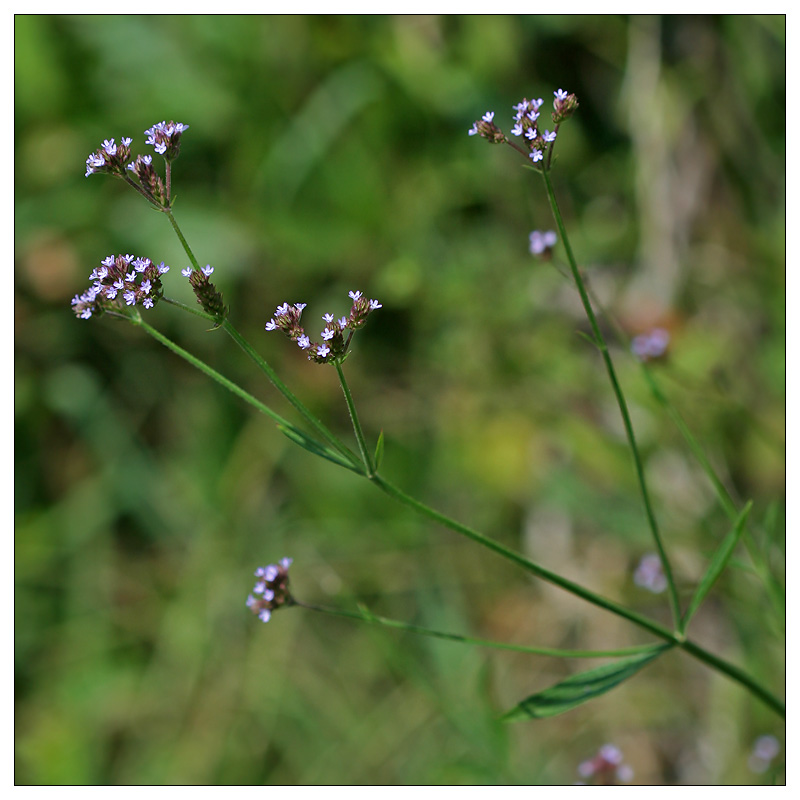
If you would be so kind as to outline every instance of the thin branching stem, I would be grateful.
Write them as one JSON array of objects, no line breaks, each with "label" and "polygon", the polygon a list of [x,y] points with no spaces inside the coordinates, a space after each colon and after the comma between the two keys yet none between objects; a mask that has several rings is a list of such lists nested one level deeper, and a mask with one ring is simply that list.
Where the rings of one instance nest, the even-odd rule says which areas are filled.
[{"label": "thin branching stem", "polygon": [[636,440],[625,397],[620,385],[606,342],[597,320],[582,276],[573,253],[547,169],[541,171],[555,221],[564,246],[571,272],[592,330],[594,342],[601,354],[619,408],[633,460],[646,515],[655,545],[662,563],[664,573],[668,586],[668,593],[674,624],[678,627],[682,616],[675,581],[652,506],[645,478],[643,465]]}]

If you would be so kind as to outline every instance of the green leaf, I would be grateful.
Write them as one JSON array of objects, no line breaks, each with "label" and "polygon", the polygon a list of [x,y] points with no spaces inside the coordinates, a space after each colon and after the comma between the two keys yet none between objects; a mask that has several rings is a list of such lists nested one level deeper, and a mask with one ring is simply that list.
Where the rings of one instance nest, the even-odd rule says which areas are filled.
[{"label": "green leaf", "polygon": [[651,651],[635,657],[619,660],[613,663],[591,670],[573,675],[548,689],[527,698],[503,715],[503,721],[510,722],[556,716],[609,691],[632,676],[672,646],[668,644],[654,647]]},{"label": "green leaf", "polygon": [[384,451],[384,435],[383,430],[381,430],[377,442],[375,450],[374,459],[375,468],[377,471],[380,467],[383,459]]},{"label": "green leaf", "polygon": [[312,453],[328,460],[340,466],[344,467],[360,474],[360,470],[353,464],[346,460],[335,451],[329,448],[324,445],[293,426],[278,424],[279,430],[291,440],[306,450]]},{"label": "green leaf", "polygon": [[744,530],[747,518],[752,507],[752,501],[749,501],[738,516],[732,528],[721,543],[711,560],[705,574],[701,580],[689,606],[683,617],[681,629],[685,632],[687,626],[718,578],[726,567]]}]

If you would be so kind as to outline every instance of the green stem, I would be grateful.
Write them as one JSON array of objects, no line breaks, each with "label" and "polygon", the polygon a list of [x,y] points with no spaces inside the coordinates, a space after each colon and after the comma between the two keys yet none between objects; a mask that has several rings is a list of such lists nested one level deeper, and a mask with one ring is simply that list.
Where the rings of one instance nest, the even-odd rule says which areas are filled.
[{"label": "green stem", "polygon": [[222,327],[228,334],[254,362],[258,368],[262,371],[276,388],[325,440],[350,461],[355,465],[360,465],[360,459],[315,415],[296,397],[280,379],[273,369],[257,352],[253,347],[227,319],[222,322]]},{"label": "green stem", "polygon": [[602,356],[622,418],[631,452],[648,522],[663,568],[668,587],[668,591],[673,620],[676,627],[680,624],[681,614],[677,589],[670,563],[667,557],[649,495],[645,479],[643,466],[626,402],[605,340],[599,326],[583,279],[572,251],[548,172],[543,169],[542,174],[553,214],[567,255],[568,262],[586,314],[593,332],[594,341]]},{"label": "green stem", "polygon": [[[673,633],[658,623],[545,569],[500,543],[438,512],[410,496],[379,475],[373,473],[370,482],[392,497],[424,516],[474,541],[524,568],[529,572],[597,606],[626,619],[671,644],[682,648],[698,659],[727,675],[732,679],[744,686],[784,717],[785,709],[781,701],[741,670],[710,653],[700,646],[686,639],[679,633]],[[131,321],[169,349],[269,417],[281,426],[292,428],[290,423],[246,391],[182,348],[145,322],[137,314]],[[353,458],[360,469],[360,460],[352,453]]]},{"label": "green stem", "polygon": [[[269,364],[259,355],[248,341],[244,339],[229,320],[225,319],[220,325],[252,360],[278,390],[326,441],[355,465],[360,465],[360,460],[334,433],[295,396],[281,380]],[[171,211],[167,210],[165,212],[189,259],[195,270],[200,271],[199,264]],[[169,300],[171,304],[209,319],[219,325],[219,320],[211,316],[183,304]]]},{"label": "green stem", "polygon": [[662,639],[674,644],[679,642],[680,637],[662,625],[557,574],[550,571],[503,544],[469,527],[450,518],[410,496],[380,475],[373,475],[372,482],[388,495],[434,521],[464,536],[511,561],[534,575],[571,593],[580,597],[590,603],[625,618]]},{"label": "green stem", "polygon": [[130,320],[170,350],[191,364],[230,391],[241,398],[281,426],[293,428],[292,424],[239,386],[187,351],[165,336],[140,318],[131,317]]},{"label": "green stem", "polygon": [[415,634],[479,646],[545,656],[568,658],[607,658],[622,657],[644,653],[663,647],[663,645],[643,645],[617,649],[596,651],[586,650],[567,650],[523,645],[493,641],[451,633],[438,631],[423,627],[375,615],[365,609],[356,612],[308,604],[295,600],[294,605],[310,610],[407,631]]},{"label": "green stem", "polygon": [[195,271],[200,271],[200,266],[190,247],[176,221],[171,211],[167,209],[164,213],[166,214],[188,257]]},{"label": "green stem", "polygon": [[375,474],[376,469],[369,451],[350,390],[343,373],[342,367],[339,362],[334,362],[335,367],[341,384],[357,441],[364,465],[367,471],[367,477],[372,479]]},{"label": "green stem", "polygon": [[688,639],[679,632],[672,632],[658,623],[595,593],[544,568],[498,542],[440,513],[408,495],[378,474],[370,481],[389,495],[430,519],[452,530],[501,555],[542,579],[580,597],[590,603],[626,619],[671,644],[681,648],[709,666],[720,671],[746,688],[782,716],[785,717],[785,705],[774,695],[740,669],[732,665]]}]

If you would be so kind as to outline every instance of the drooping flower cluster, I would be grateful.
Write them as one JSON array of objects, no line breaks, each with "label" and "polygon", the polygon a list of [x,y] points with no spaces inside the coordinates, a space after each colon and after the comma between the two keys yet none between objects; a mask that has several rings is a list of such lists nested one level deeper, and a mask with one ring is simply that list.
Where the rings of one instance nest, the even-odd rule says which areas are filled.
[{"label": "drooping flower cluster", "polygon": [[93,270],[89,277],[94,282],[87,291],[80,295],[76,295],[72,300],[73,311],[79,318],[88,319],[111,309],[140,305],[145,308],[152,308],[163,294],[161,278],[170,268],[163,263],[156,264],[147,258],[127,254],[118,256],[110,255],[101,262],[101,266]]},{"label": "drooping flower cluster", "polygon": [[511,134],[525,141],[522,145],[510,140],[494,122],[494,111],[487,112],[480,120],[476,120],[468,131],[469,135],[479,135],[492,143],[507,143],[524,153],[535,163],[543,161],[548,148],[552,148],[556,138],[559,124],[573,114],[579,104],[574,94],[568,94],[563,88],[554,92],[554,110],[551,115],[555,126],[554,130],[540,130],[538,121],[543,100],[539,98],[530,100],[524,99],[513,107],[515,114]]},{"label": "drooping flower cluster", "polygon": [[346,355],[355,330],[363,327],[369,314],[383,305],[376,300],[367,300],[360,291],[350,291],[349,296],[353,300],[349,316],[337,319],[329,312],[322,316],[327,327],[320,333],[322,343],[312,341],[300,324],[301,313],[307,304],[300,303],[290,306],[287,302],[277,308],[274,317],[267,322],[265,328],[268,331],[281,329],[286,336],[297,343],[299,347],[307,353],[308,359],[320,363],[340,362]]},{"label": "drooping flower cluster", "polygon": [[182,275],[189,278],[190,284],[198,302],[205,312],[221,320],[227,317],[228,310],[223,301],[222,295],[209,279],[215,269],[209,265],[197,271],[190,266],[180,271]]},{"label": "drooping flower cluster", "polygon": [[257,579],[256,583],[246,602],[247,607],[265,623],[269,621],[273,610],[293,602],[288,587],[288,570],[292,562],[292,558],[282,558],[278,565],[271,564],[267,566],[257,568],[254,573]]},{"label": "drooping flower cluster", "polygon": [[648,361],[662,358],[666,355],[670,341],[670,335],[668,331],[662,328],[656,328],[646,333],[636,336],[631,343],[631,349],[634,355],[641,361]]},{"label": "drooping flower cluster", "polygon": [[543,232],[536,230],[530,233],[529,240],[529,248],[531,255],[538,256],[548,257],[555,246],[557,242],[557,236],[555,232],[550,230]]},{"label": "drooping flower cluster", "polygon": [[[133,140],[129,137],[122,138],[120,144],[116,144],[114,139],[104,140],[101,147],[86,159],[86,176],[97,173],[107,173],[123,179],[135,188],[157,207],[167,210],[170,206],[169,187],[169,176],[170,162],[179,156],[181,135],[189,126],[182,123],[161,121],[144,132],[147,136],[146,144],[152,145],[156,152],[164,157],[167,163],[167,177],[166,186],[152,165],[152,155],[139,155],[132,161],[128,161],[131,155],[130,146]],[[138,179],[137,183],[131,175]]]},{"label": "drooping flower cluster", "polygon": [[657,554],[646,554],[640,561],[634,573],[633,580],[636,585],[649,591],[657,594],[663,592],[667,586],[667,581],[664,574],[661,560]]},{"label": "drooping flower cluster", "polygon": [[591,779],[595,785],[616,785],[617,781],[624,783],[630,782],[633,777],[633,771],[631,767],[623,763],[623,754],[614,744],[607,744],[602,746],[594,757],[582,762],[578,768],[578,773],[582,778]]}]

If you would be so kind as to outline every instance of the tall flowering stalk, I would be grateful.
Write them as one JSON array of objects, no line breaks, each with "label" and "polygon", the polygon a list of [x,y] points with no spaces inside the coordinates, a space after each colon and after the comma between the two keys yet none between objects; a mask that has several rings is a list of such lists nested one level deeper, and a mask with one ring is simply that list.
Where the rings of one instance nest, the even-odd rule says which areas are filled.
[{"label": "tall flowering stalk", "polygon": [[[229,321],[229,311],[211,277],[215,270],[211,265],[201,266],[173,215],[172,163],[180,154],[181,139],[188,126],[181,123],[161,121],[145,131],[147,143],[164,162],[163,178],[156,168],[151,154],[131,156],[132,138],[108,139],[86,160],[86,176],[105,173],[122,180],[166,215],[190,263],[180,273],[187,278],[201,308],[187,306],[164,295],[162,278],[169,269],[165,264],[130,255],[106,257],[90,274],[91,287],[71,301],[74,313],[83,320],[107,314],[129,320],[176,354],[274,421],[280,431],[304,449],[366,478],[370,483],[390,497],[546,581],[649,632],[657,641],[637,647],[597,651],[563,650],[492,642],[425,628],[375,616],[364,609],[357,612],[304,604],[289,594],[289,557],[256,570],[257,581],[245,603],[264,623],[281,607],[295,606],[474,645],[566,658],[614,658],[613,663],[574,675],[548,690],[527,698],[504,716],[510,720],[547,716],[565,711],[613,688],[670,649],[679,648],[742,685],[778,713],[785,713],[782,702],[751,676],[687,638],[685,628],[730,557],[746,522],[749,506],[733,517],[733,526],[683,616],[680,612],[675,584],[651,505],[626,404],[582,277],[573,256],[548,174],[560,125],[578,109],[577,97],[560,89],[554,93],[551,131],[540,126],[543,101],[525,99],[515,106],[511,139],[494,123],[494,112],[486,112],[468,131],[495,144],[508,144],[525,158],[530,167],[541,173],[572,273],[619,404],[633,456],[646,511],[673,612],[673,629],[556,574],[507,546],[413,498],[379,473],[383,452],[383,435],[370,447],[343,371],[355,332],[364,327],[370,314],[383,306],[358,291],[350,291],[351,308],[345,316],[326,312],[318,339],[312,339],[301,322],[306,303],[282,303],[264,326],[267,331],[280,331],[314,363],[333,365],[342,388],[358,449],[357,454],[295,396],[256,349]],[[310,432],[303,430],[170,339],[146,321],[140,310],[151,311],[159,301],[212,322],[212,329],[224,330],[303,418]],[[548,258],[558,240],[553,231],[531,234],[531,253]]]}]

